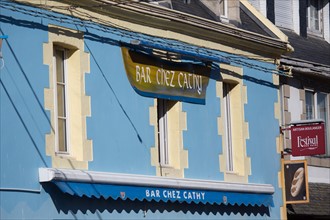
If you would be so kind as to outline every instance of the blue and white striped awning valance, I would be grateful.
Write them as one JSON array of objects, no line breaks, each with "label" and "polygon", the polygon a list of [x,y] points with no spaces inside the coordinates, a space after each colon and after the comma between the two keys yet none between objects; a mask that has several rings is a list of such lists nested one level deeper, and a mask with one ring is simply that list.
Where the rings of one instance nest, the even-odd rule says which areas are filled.
[{"label": "blue and white striped awning valance", "polygon": [[210,204],[252,205],[265,206],[273,206],[273,199],[274,187],[268,184],[248,184],[230,183],[218,181],[213,181],[190,179],[182,179],[158,177],[139,175],[122,174],[99,172],[75,170],[56,169],[46,168],[39,168],[39,175],[40,182],[52,182],[63,192],[75,196],[83,197],[82,196],[108,199],[109,198],[115,199],[147,201],[180,202]]}]

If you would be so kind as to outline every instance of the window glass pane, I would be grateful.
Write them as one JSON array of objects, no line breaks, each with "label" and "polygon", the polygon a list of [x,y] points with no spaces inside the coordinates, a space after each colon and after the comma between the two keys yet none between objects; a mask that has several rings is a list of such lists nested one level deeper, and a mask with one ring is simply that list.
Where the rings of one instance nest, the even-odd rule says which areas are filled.
[{"label": "window glass pane", "polygon": [[54,50],[55,61],[54,65],[56,69],[55,68],[56,80],[55,84],[56,90],[55,98],[56,100],[56,106],[55,107],[57,111],[55,116],[57,121],[57,125],[56,130],[57,133],[56,138],[57,144],[56,148],[58,152],[68,152],[67,143],[67,134],[66,107],[66,101],[65,96],[66,98],[65,71],[65,50],[61,48],[55,47]]},{"label": "window glass pane", "polygon": [[167,112],[167,101],[162,99],[158,99],[157,103],[158,113],[158,127],[159,137],[158,135],[159,141],[159,159],[161,164],[165,165],[169,165],[169,156],[168,139]]},{"label": "window glass pane", "polygon": [[326,94],[322,93],[318,93],[317,96],[317,114],[318,118],[323,119],[325,122],[326,120]]},{"label": "window glass pane", "polygon": [[224,110],[225,110],[224,114],[225,120],[226,144],[227,150],[226,148],[227,154],[227,170],[229,171],[233,171],[233,158],[232,139],[231,120],[231,105],[230,94],[231,86],[230,84],[224,83],[223,85],[224,105]]},{"label": "window glass pane", "polygon": [[57,82],[65,83],[63,82],[65,82],[64,71],[64,61],[65,57],[64,56],[64,51],[62,50],[57,50],[55,51],[56,63],[56,70]]},{"label": "window glass pane", "polygon": [[220,15],[225,16],[225,0],[220,0]]},{"label": "window glass pane", "polygon": [[314,93],[310,91],[305,91],[305,99],[306,115],[306,119],[313,119],[315,118],[314,109]]},{"label": "window glass pane", "polygon": [[63,85],[57,85],[57,102],[58,116],[61,117],[66,117],[65,106],[65,86]]},{"label": "window glass pane", "polygon": [[[324,120],[325,122],[325,128],[327,131],[328,125],[328,121],[327,104],[327,95],[324,93],[318,93],[317,96],[317,117]],[[326,155],[328,155],[329,157],[330,151],[330,143],[329,136],[328,138],[326,134],[326,141],[325,139],[326,145]]]},{"label": "window glass pane", "polygon": [[319,1],[317,0],[310,0],[309,9],[309,14],[310,18],[309,22],[310,24],[310,28],[315,30],[319,30]]},{"label": "window glass pane", "polygon": [[65,152],[67,151],[66,138],[66,120],[64,119],[58,119],[58,150],[61,152]]}]

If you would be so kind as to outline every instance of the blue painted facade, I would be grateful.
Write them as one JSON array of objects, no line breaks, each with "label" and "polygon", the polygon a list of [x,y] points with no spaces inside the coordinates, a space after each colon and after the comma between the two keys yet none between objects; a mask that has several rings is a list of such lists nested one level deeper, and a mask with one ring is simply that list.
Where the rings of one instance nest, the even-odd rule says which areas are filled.
[{"label": "blue painted facade", "polygon": [[[86,95],[91,96],[91,117],[87,117],[87,137],[93,141],[93,159],[89,164],[89,170],[131,174],[156,175],[156,170],[151,164],[150,148],[155,145],[154,128],[149,122],[149,107],[153,106],[154,100],[137,94],[130,85],[126,76],[120,48],[117,44],[120,40],[128,43],[130,39],[151,38],[137,33],[117,30],[113,28],[108,32],[102,31],[95,24],[86,29],[76,25],[70,20],[63,19],[63,24],[53,19],[48,15],[67,17],[40,9],[10,3],[11,6],[1,6],[0,25],[0,35],[9,35],[1,47],[5,66],[1,69],[0,104],[0,164],[1,181],[0,186],[0,219],[178,219],[182,218],[201,219],[207,218],[214,219],[279,219],[282,202],[282,192],[278,185],[278,173],[280,169],[280,156],[276,151],[276,138],[279,134],[279,122],[275,118],[274,103],[278,102],[278,88],[273,85],[271,73],[242,66],[244,73],[243,82],[247,89],[248,103],[244,106],[245,120],[249,125],[249,138],[246,143],[247,156],[251,158],[251,173],[248,183],[260,183],[273,185],[275,189],[273,196],[274,207],[258,207],[223,205],[208,205],[180,203],[153,202],[75,197],[64,194],[51,184],[39,184],[38,167],[51,167],[51,158],[45,153],[45,137],[51,129],[49,112],[44,109],[44,89],[49,87],[48,68],[43,62],[43,44],[48,42],[48,24],[84,31],[85,52],[90,53],[90,72],[85,79]],[[183,145],[188,152],[188,167],[185,171],[185,178],[213,180],[223,180],[224,176],[219,169],[219,156],[222,152],[222,137],[218,135],[217,119],[220,115],[220,100],[216,95],[216,76],[210,79],[206,95],[206,105],[183,103],[183,111],[187,113],[187,131],[183,132]],[[247,60],[252,65],[261,66],[271,69],[276,67],[272,64],[251,60]],[[12,10],[15,5],[27,11],[20,10],[16,11]],[[171,41],[164,39],[155,39],[166,44]],[[46,16],[30,13],[35,10]],[[224,56],[231,55],[218,52]]]}]

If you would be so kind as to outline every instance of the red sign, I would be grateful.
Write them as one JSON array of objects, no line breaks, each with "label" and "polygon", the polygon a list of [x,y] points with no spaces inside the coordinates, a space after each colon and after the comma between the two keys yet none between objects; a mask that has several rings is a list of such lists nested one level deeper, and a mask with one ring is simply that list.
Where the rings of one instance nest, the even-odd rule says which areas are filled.
[{"label": "red sign", "polygon": [[322,124],[300,125],[292,126],[291,129],[291,134],[292,154],[294,156],[303,156],[318,155],[325,154],[325,134],[324,123],[320,123]]}]

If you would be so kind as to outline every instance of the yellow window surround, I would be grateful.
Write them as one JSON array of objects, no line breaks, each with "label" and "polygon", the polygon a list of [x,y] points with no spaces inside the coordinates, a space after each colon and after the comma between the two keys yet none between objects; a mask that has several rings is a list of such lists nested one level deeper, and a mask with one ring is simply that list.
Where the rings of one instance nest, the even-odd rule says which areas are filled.
[{"label": "yellow window surround", "polygon": [[[48,43],[44,43],[43,48],[43,59],[44,64],[49,66],[49,88],[45,88],[44,92],[45,108],[50,111],[51,119],[51,129],[50,133],[46,135],[46,154],[52,158],[52,167],[57,168],[84,169],[88,169],[88,161],[92,161],[92,141],[87,139],[86,117],[91,115],[90,97],[85,95],[85,73],[90,72],[89,54],[84,52],[84,45],[83,34],[78,31],[51,25],[49,25],[49,34]],[[55,80],[53,64],[53,53],[56,46],[67,49],[66,70],[70,73],[67,77],[67,102],[68,132],[69,136],[68,143],[68,150],[67,154],[56,152],[55,139],[56,141],[55,126],[55,107],[55,99],[57,99],[57,95],[55,93]]]},{"label": "yellow window surround", "polygon": [[150,112],[150,125],[154,126],[155,134],[155,147],[151,148],[151,165],[156,167],[157,176],[166,176],[182,178],[184,177],[184,169],[188,167],[188,151],[184,150],[182,136],[182,132],[187,129],[186,120],[186,113],[182,111],[182,102],[168,101],[167,119],[168,123],[168,138],[169,160],[169,164],[165,166],[160,164],[159,157],[159,144],[158,129],[157,102],[157,98],[154,101],[154,106],[151,106],[149,110]]},{"label": "yellow window surround", "polygon": [[[248,177],[251,173],[251,163],[250,159],[246,154],[246,141],[249,137],[248,123],[244,121],[244,106],[247,102],[247,93],[246,88],[243,84],[243,81],[241,77],[236,77],[234,75],[243,76],[243,69],[225,64],[221,64],[220,67],[223,81],[218,81],[216,85],[217,91],[217,97],[219,97],[221,101],[220,107],[221,109],[221,115],[218,119],[218,134],[223,137],[222,140],[222,154],[219,155],[219,160],[220,172],[224,172],[224,180],[230,182],[248,182]],[[233,170],[229,171],[227,168],[228,157],[227,156],[227,142],[225,136],[226,135],[224,110],[224,104],[223,84],[224,82],[233,85],[229,93],[231,102],[230,104],[231,118],[230,116],[231,130],[232,154]],[[234,74],[227,74],[229,73],[236,73]]]}]

